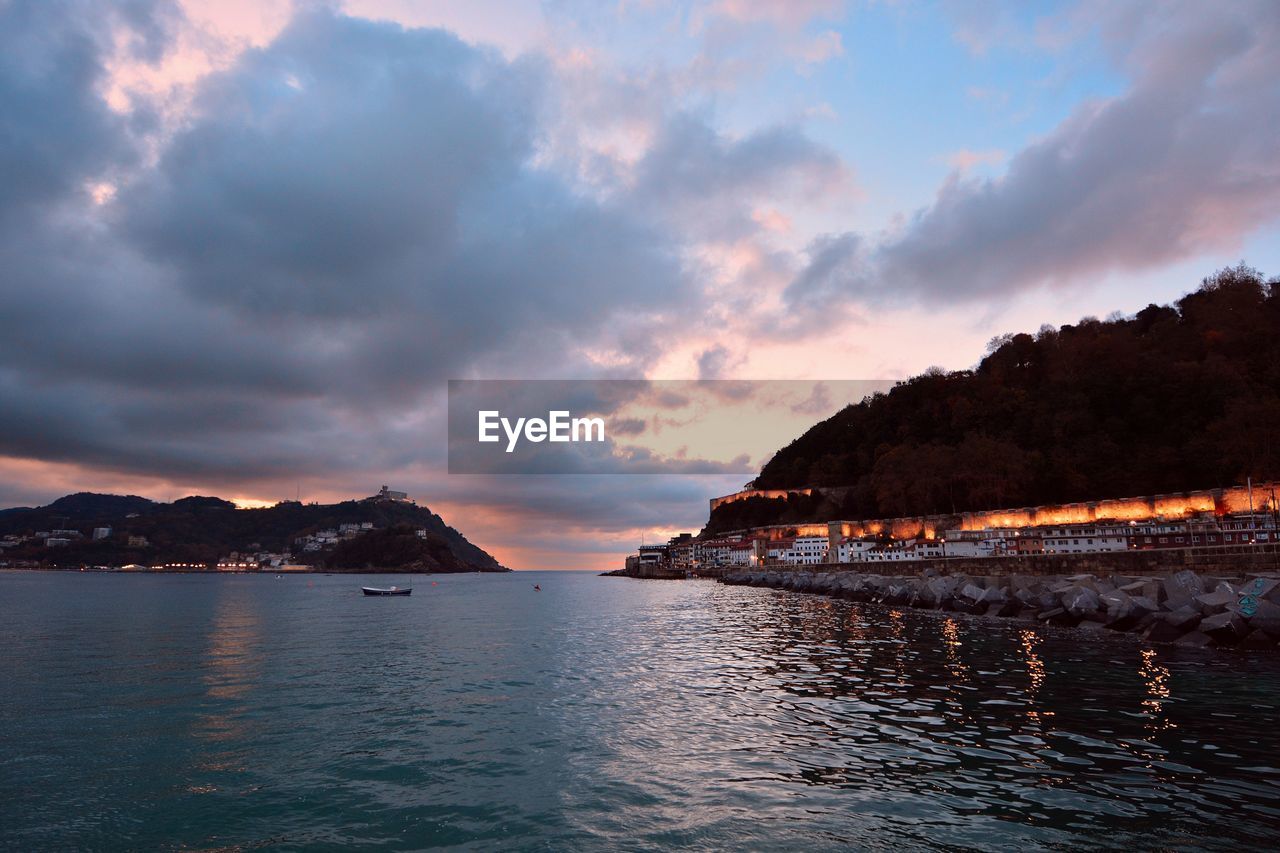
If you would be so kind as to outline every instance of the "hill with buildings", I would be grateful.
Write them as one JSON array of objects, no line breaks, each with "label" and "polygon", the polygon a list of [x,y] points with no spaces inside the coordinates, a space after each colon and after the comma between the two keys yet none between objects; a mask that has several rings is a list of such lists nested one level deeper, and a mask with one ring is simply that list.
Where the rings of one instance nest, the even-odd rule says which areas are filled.
[{"label": "hill with buildings", "polygon": [[1073,325],[997,337],[975,369],[951,372],[931,370],[843,410],[817,424],[771,458],[752,485],[759,490],[835,487],[787,497],[759,496],[724,503],[713,509],[707,532],[771,524],[844,518],[878,518],[1091,500],[1101,496],[1159,494],[1280,478],[1280,282],[1243,265],[1220,271],[1173,305],[1150,305],[1134,315],[1084,319]]},{"label": "hill with buildings", "polygon": [[0,511],[0,561],[13,563],[31,561],[55,565],[213,565],[224,561],[269,565],[290,562],[313,564],[330,570],[473,571],[506,571],[497,561],[432,512],[385,488],[378,496],[332,504],[305,504],[288,500],[269,508],[241,509],[218,497],[190,496],[167,504],[140,497],[81,493],[65,496],[46,506]]}]

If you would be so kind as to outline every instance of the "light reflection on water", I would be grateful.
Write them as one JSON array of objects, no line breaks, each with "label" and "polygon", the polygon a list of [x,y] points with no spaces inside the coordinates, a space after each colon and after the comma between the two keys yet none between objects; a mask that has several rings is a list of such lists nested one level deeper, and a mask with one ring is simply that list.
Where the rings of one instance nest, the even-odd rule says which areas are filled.
[{"label": "light reflection on water", "polygon": [[1039,709],[1036,704],[1037,695],[1044,682],[1046,674],[1045,664],[1036,653],[1035,649],[1042,639],[1032,630],[1021,630],[1019,634],[1022,651],[1029,679],[1029,685],[1026,695],[1027,710],[1026,717],[1030,724],[1039,725],[1053,716],[1053,712]]},{"label": "light reflection on water", "polygon": [[1142,664],[1140,668],[1140,673],[1145,682],[1147,693],[1141,704],[1149,719],[1149,729],[1156,730],[1175,727],[1176,724],[1167,719],[1164,713],[1165,704],[1171,699],[1170,680],[1170,671],[1158,662],[1157,653],[1154,649],[1146,648],[1141,651]]},{"label": "light reflection on water", "polygon": [[1153,650],[1130,638],[1092,637],[1060,629],[881,608],[775,591],[690,582],[642,582],[560,574],[446,577],[402,600],[363,599],[353,578],[72,577],[0,573],[0,637],[6,644],[0,765],[0,847],[198,847],[382,845],[397,849],[456,844],[495,848],[816,847],[1264,847],[1280,825],[1280,777],[1274,752],[1280,713],[1280,668],[1273,659],[1201,650]]}]

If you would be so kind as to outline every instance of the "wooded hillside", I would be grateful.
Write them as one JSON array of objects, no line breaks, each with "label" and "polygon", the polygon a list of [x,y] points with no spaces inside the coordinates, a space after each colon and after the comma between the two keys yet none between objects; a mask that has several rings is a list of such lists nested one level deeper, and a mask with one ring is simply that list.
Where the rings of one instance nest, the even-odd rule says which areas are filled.
[{"label": "wooded hillside", "polygon": [[[1259,272],[1243,265],[1218,272],[1173,305],[1150,305],[1132,317],[1086,318],[1076,324],[995,338],[986,357],[974,369],[954,372],[930,371],[847,408],[815,426],[778,452],[754,482],[759,489],[831,484],[853,487],[837,510],[844,517],[885,517],[1172,492],[1280,477],[1280,279],[1265,280]],[[736,527],[735,514],[769,514],[765,504],[753,506],[726,505],[718,528]]]}]

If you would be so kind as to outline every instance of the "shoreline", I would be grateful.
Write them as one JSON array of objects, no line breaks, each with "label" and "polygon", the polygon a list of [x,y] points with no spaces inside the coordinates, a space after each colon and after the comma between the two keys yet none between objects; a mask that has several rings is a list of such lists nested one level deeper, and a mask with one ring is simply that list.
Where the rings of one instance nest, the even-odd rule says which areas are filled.
[{"label": "shoreline", "polygon": [[751,586],[822,595],[862,603],[972,615],[987,618],[1081,629],[1087,632],[1136,636],[1148,642],[1199,648],[1206,647],[1274,651],[1280,643],[1280,573],[1251,573],[1233,578],[1203,577],[1188,569],[1163,576],[1027,575],[975,576],[931,572],[915,575],[884,575],[851,571],[822,572],[757,570],[728,573],[719,581],[727,585]]},{"label": "shoreline", "polygon": [[457,571],[425,571],[394,568],[349,570],[316,568],[283,570],[269,569],[260,570],[244,569],[157,568],[136,569],[89,567],[7,566],[0,568],[0,572],[29,572],[79,574],[146,575],[171,575],[184,574],[218,576],[235,575],[287,576],[296,575],[380,575],[384,574],[409,575],[492,574],[506,574],[516,571],[511,569],[476,569]]}]

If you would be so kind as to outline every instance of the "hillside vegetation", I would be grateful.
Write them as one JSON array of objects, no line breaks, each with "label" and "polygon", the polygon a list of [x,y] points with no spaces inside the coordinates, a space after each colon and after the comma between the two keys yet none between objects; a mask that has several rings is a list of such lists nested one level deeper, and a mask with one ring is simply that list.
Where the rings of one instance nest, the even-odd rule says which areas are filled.
[{"label": "hillside vegetation", "polygon": [[[60,528],[77,529],[88,536],[94,527],[111,526],[111,538],[100,541],[80,541],[52,550],[35,541],[18,548],[6,549],[0,558],[34,559],[70,565],[186,562],[207,563],[225,556],[232,551],[261,550],[279,552],[292,548],[295,538],[346,523],[372,522],[378,530],[329,551],[295,555],[300,561],[320,563],[335,569],[414,567],[432,571],[503,571],[498,562],[427,508],[412,504],[364,499],[325,505],[284,502],[269,508],[237,509],[233,503],[214,497],[188,497],[169,503],[154,502],[142,497],[76,493],[39,508],[18,508],[0,512],[0,534],[23,535]],[[130,536],[146,537],[146,547],[130,547]],[[416,536],[417,529],[426,529],[426,540]],[[402,541],[406,531],[412,542]]]},{"label": "hillside vegetation", "polygon": [[750,501],[727,505],[712,516],[713,529],[727,529],[751,522],[914,515],[1172,492],[1280,477],[1280,279],[1265,280],[1257,271],[1243,265],[1218,272],[1173,305],[1150,305],[1131,317],[1085,318],[1076,324],[995,338],[986,357],[972,370],[949,372],[931,370],[843,410],[815,426],[773,456],[753,483],[756,487],[849,486],[848,493],[836,500]]}]

